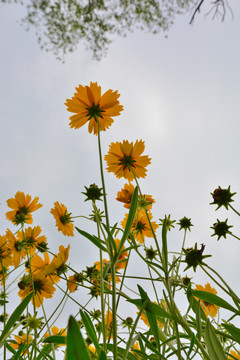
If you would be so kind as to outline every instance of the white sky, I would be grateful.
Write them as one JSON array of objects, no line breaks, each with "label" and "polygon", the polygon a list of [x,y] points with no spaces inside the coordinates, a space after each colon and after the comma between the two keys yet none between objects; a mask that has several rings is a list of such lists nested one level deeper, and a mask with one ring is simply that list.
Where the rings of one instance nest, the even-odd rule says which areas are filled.
[{"label": "white sky", "polygon": [[[231,4],[234,14],[233,21],[229,13],[224,22],[211,21],[211,17],[197,16],[194,26],[188,25],[189,17],[178,18],[165,39],[164,34],[154,35],[137,32],[125,38],[116,38],[110,48],[107,56],[100,62],[93,61],[81,44],[76,52],[67,56],[64,64],[56,60],[52,54],[40,50],[33,31],[26,32],[17,22],[24,13],[20,6],[0,4],[0,46],[1,50],[0,83],[1,130],[0,135],[1,170],[0,177],[0,203],[1,235],[11,225],[5,218],[7,199],[13,197],[18,190],[39,197],[44,207],[34,214],[35,225],[40,224],[53,252],[58,252],[58,246],[71,244],[70,259],[72,266],[80,271],[98,259],[97,250],[84,239],[77,235],[69,240],[57,232],[52,216],[49,212],[55,201],[63,202],[74,215],[87,215],[91,211],[89,203],[84,203],[84,185],[88,186],[94,182],[100,185],[100,175],[98,165],[97,138],[87,133],[87,126],[76,131],[68,127],[69,114],[64,105],[65,100],[72,97],[75,87],[80,84],[87,85],[92,81],[98,81],[104,92],[110,88],[121,92],[120,101],[125,109],[121,116],[115,118],[114,124],[106,133],[102,133],[103,154],[107,153],[110,142],[115,141],[143,139],[146,143],[146,152],[152,159],[152,163],[148,168],[148,176],[140,182],[143,192],[154,196],[157,202],[152,209],[155,222],[166,214],[178,220],[184,216],[190,217],[194,226],[187,240],[187,246],[194,246],[195,242],[206,244],[206,253],[214,256],[208,261],[229,283],[234,285],[235,274],[239,272],[238,264],[240,251],[238,241],[229,236],[217,242],[210,228],[217,219],[222,220],[229,219],[229,224],[236,224],[233,232],[240,237],[239,219],[226,210],[215,212],[215,206],[208,206],[212,200],[210,193],[220,185],[223,189],[231,185],[231,190],[238,193],[233,204],[240,210],[239,192],[240,174],[239,162],[240,148],[239,142],[240,48],[239,44],[240,24],[240,2],[233,0]],[[116,179],[113,174],[105,173],[111,223],[121,222],[125,213],[122,205],[114,200],[125,181]],[[169,235],[169,247],[176,252],[180,249],[183,234],[176,227]],[[76,226],[90,232],[96,231],[86,222],[78,219]],[[205,276],[199,271],[195,274],[188,272],[196,283],[202,283]],[[140,273],[141,265],[135,262],[129,273]],[[148,240],[147,245],[153,244],[153,240]]]}]

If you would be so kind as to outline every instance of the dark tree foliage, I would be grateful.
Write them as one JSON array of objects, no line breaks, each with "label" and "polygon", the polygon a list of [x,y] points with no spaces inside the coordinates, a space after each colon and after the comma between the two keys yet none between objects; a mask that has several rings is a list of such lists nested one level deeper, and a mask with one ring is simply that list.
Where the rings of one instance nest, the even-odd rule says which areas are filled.
[{"label": "dark tree foliage", "polygon": [[58,59],[62,59],[67,52],[71,52],[75,50],[80,40],[84,40],[86,47],[92,51],[94,58],[100,59],[105,53],[113,39],[114,35],[126,36],[127,33],[137,29],[147,31],[155,34],[161,31],[167,31],[174,21],[176,15],[190,13],[190,24],[194,21],[195,15],[199,12],[204,2],[209,2],[210,9],[213,13],[213,18],[219,15],[223,21],[227,6],[228,8],[227,0],[217,0],[213,1],[205,0],[0,0],[1,3],[18,3],[26,8],[26,16],[22,19],[22,23],[28,28],[35,27],[40,46],[48,51],[52,51]]}]

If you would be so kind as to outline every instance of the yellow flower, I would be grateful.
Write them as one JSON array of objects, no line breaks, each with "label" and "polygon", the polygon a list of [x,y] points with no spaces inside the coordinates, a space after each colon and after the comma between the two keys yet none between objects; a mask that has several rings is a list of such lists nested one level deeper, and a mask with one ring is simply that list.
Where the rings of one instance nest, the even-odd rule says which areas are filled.
[{"label": "yellow flower", "polygon": [[32,299],[32,303],[36,302],[35,303],[35,307],[40,307],[43,302],[44,298],[50,298],[52,297],[55,290],[52,281],[39,275],[33,275],[33,279],[31,280],[30,276],[23,278],[22,279],[18,285],[19,285],[20,289],[18,293],[18,294],[22,299],[23,300],[28,294],[34,290],[34,295]]},{"label": "yellow flower", "polygon": [[19,349],[22,344],[25,344],[25,346],[22,352],[21,351],[22,356],[24,353],[24,355],[28,353],[28,349],[25,349],[26,347],[28,348],[31,343],[33,340],[32,336],[28,334],[23,334],[22,336],[16,335],[14,337],[17,343],[10,343],[10,346],[14,349],[16,350]]},{"label": "yellow flower", "polygon": [[70,127],[77,129],[81,127],[89,121],[88,128],[89,133],[93,133],[96,135],[98,132],[97,118],[99,122],[100,131],[104,131],[112,125],[113,121],[112,117],[120,115],[120,113],[123,109],[123,106],[119,104],[119,99],[120,94],[116,91],[109,90],[102,95],[101,94],[101,88],[96,82],[94,83],[90,82],[90,86],[85,86],[79,85],[76,90],[72,99],[67,99],[65,104],[69,112],[76,113],[70,117]]},{"label": "yellow flower", "polygon": [[113,337],[112,326],[112,320],[113,322],[112,316],[112,312],[108,310],[105,315],[105,325],[107,332],[108,336],[109,335],[111,331],[111,338]]},{"label": "yellow flower", "polygon": [[7,236],[6,235],[2,236],[0,234],[0,263],[1,269],[2,271],[2,267],[7,267],[13,264],[12,256],[11,251],[9,248],[7,240]]},{"label": "yellow flower", "polygon": [[[121,250],[121,253],[119,257],[118,258],[118,263],[117,261],[116,266],[117,270],[122,269],[124,269],[126,266],[127,262],[128,252],[126,251],[122,251],[126,248],[125,247],[124,245]],[[118,249],[120,242],[120,240],[119,239],[115,239],[116,248]]]},{"label": "yellow flower", "polygon": [[[148,219],[144,210],[140,210],[142,211],[139,211],[132,225],[131,230],[134,235],[134,237],[141,245],[144,241],[146,236],[147,237],[153,238],[154,235],[153,235]],[[148,213],[151,224],[154,231],[159,227],[156,222],[152,222],[151,219],[152,219],[152,215],[150,211]],[[126,214],[122,222],[121,223],[122,227],[125,228],[127,222],[128,216],[128,214]]]},{"label": "yellow flower", "polygon": [[[59,329],[58,327],[54,326],[51,329],[51,335],[54,335],[67,336],[66,331],[64,328]],[[45,338],[50,336],[49,332],[46,332],[44,336]],[[59,346],[63,346],[66,344],[62,344]]]},{"label": "yellow flower", "polygon": [[36,197],[31,201],[31,196],[27,194],[26,196],[23,192],[18,191],[15,196],[15,198],[10,198],[12,199],[7,200],[7,206],[14,210],[12,210],[6,213],[6,215],[7,219],[11,221],[16,225],[22,224],[25,223],[32,224],[33,221],[31,213],[42,207],[42,204],[37,203],[39,199],[40,198]]},{"label": "yellow flower", "polygon": [[55,282],[59,282],[60,280],[59,274],[60,275],[66,271],[66,267],[65,263],[67,262],[69,255],[70,244],[67,248],[65,248],[61,245],[60,247],[59,245],[59,252],[52,260],[50,264],[45,267],[39,276],[47,276],[49,275],[51,280]]},{"label": "yellow flower", "polygon": [[[124,207],[128,209],[130,208],[132,198],[134,191],[134,186],[131,182],[125,184],[123,189],[117,193],[117,197],[116,200],[124,203]],[[143,195],[145,201],[147,202],[151,202],[151,204],[147,206],[150,209],[152,207],[152,203],[155,203],[155,200],[149,195]],[[139,198],[141,199],[141,197],[139,194]]]},{"label": "yellow flower", "polygon": [[[229,357],[228,355],[228,359],[229,359],[233,360],[233,358],[234,360],[233,356],[236,358],[236,359],[240,359],[240,355],[239,351],[238,353],[233,350],[230,351],[230,355]],[[231,355],[233,355],[232,357]]]},{"label": "yellow flower", "polygon": [[[211,315],[213,318],[216,317],[219,307],[220,306],[215,305],[203,300],[200,300],[200,304],[206,316],[207,316]],[[208,292],[216,295],[217,293],[216,289],[211,287],[209,283],[207,283],[204,288],[202,285],[196,285],[195,290],[198,290]],[[195,297],[196,300],[199,300],[197,299],[199,298]]]},{"label": "yellow flower", "polygon": [[60,202],[55,202],[54,204],[54,208],[51,209],[51,215],[52,213],[56,221],[56,226],[58,227],[58,231],[60,231],[65,235],[70,236],[74,236],[73,231],[73,224],[71,218],[71,213],[68,213],[67,209],[65,205],[58,203]]},{"label": "yellow flower", "polygon": [[71,276],[69,276],[69,279],[67,283],[68,291],[69,289],[70,293],[74,292],[77,288],[79,282],[82,282],[83,278],[82,280],[82,275],[80,274],[75,274]]},{"label": "yellow flower", "polygon": [[[139,342],[137,341],[133,344],[132,349],[136,350],[140,350]],[[131,353],[135,354],[137,353],[131,350]]]},{"label": "yellow flower", "polygon": [[108,172],[113,172],[117,178],[123,178],[130,180],[130,181],[134,179],[134,174],[137,178],[146,177],[146,166],[150,164],[151,160],[148,156],[141,156],[145,148],[144,141],[140,140],[140,141],[137,140],[134,145],[133,142],[129,143],[126,139],[122,143],[118,142],[110,144],[109,151],[107,155],[103,158],[106,160],[108,166],[107,169]]},{"label": "yellow flower", "polygon": [[45,235],[40,235],[42,230],[40,226],[36,226],[32,228],[30,227],[29,227],[24,230],[24,232],[19,232],[18,235],[18,239],[26,249],[30,250],[30,254],[32,255],[35,253],[35,249],[40,245],[44,243],[46,243],[47,239]]},{"label": "yellow flower", "polygon": [[[141,319],[145,324],[146,325],[149,327],[150,327],[150,325],[145,311],[144,310],[141,314],[140,319],[141,317]],[[157,322],[158,326],[162,329],[164,325],[164,319],[163,321],[157,320]],[[165,302],[163,301],[162,300],[160,305],[164,310],[165,308]],[[156,304],[158,303],[154,301],[155,305]],[[137,314],[139,313],[138,311]]]},{"label": "yellow flower", "polygon": [[[6,237],[8,242],[8,247],[12,255],[13,266],[18,267],[22,259],[24,259],[26,256],[26,250],[24,242],[15,237],[15,235],[10,231],[12,230],[7,229],[6,233]],[[19,231],[17,235],[18,237],[19,235]]]}]

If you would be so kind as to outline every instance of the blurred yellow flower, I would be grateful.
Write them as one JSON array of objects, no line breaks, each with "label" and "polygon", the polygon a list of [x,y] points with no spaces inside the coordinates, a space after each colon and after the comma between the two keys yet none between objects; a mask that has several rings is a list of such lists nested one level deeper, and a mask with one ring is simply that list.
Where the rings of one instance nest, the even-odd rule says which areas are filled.
[{"label": "blurred yellow flower", "polygon": [[112,312],[108,310],[105,315],[105,325],[107,332],[107,334],[110,334],[111,331],[111,338],[113,337],[112,326],[112,320],[113,322],[112,316]]},{"label": "blurred yellow flower", "polygon": [[144,141],[140,140],[140,141],[137,140],[134,145],[133,142],[129,143],[126,139],[122,143],[118,142],[110,144],[109,150],[108,154],[104,157],[107,163],[107,172],[113,172],[117,178],[123,178],[130,180],[130,181],[134,179],[134,174],[137,178],[146,177],[146,166],[150,164],[151,160],[148,156],[141,156],[145,148]]},{"label": "blurred yellow flower", "polygon": [[[22,352],[20,353],[24,355],[28,353],[28,348],[31,343],[33,340],[32,336],[28,334],[24,334],[20,336],[19,335],[15,335],[14,337],[16,341],[16,343],[10,343],[10,346],[14,349],[16,350],[19,349],[22,344],[25,344],[25,346]],[[27,349],[24,349],[26,348],[27,346]]]},{"label": "blurred yellow flower", "polygon": [[[54,335],[67,336],[66,329],[63,328],[59,329],[58,327],[54,326],[51,329],[51,334],[48,333],[50,332],[45,333],[44,337],[46,337],[44,338],[51,336],[49,335]],[[58,345],[60,346],[64,346],[66,344],[60,344],[62,345]]]},{"label": "blurred yellow flower", "polygon": [[73,229],[73,224],[71,218],[71,213],[68,213],[67,209],[65,205],[58,203],[60,202],[55,202],[54,204],[54,208],[51,209],[51,215],[52,213],[56,221],[56,226],[58,227],[58,231],[60,231],[65,235],[70,236],[74,236]]},{"label": "blurred yellow flower", "polygon": [[47,239],[45,235],[40,235],[42,230],[40,226],[35,226],[34,228],[30,227],[26,228],[23,232],[21,230],[18,234],[18,239],[23,246],[24,244],[25,249],[28,250],[32,256],[35,252],[35,251],[39,244],[40,245],[44,243],[46,243]]},{"label": "blurred yellow flower", "polygon": [[26,196],[23,192],[18,191],[15,196],[15,198],[10,198],[12,199],[7,200],[7,206],[14,210],[12,210],[6,213],[6,215],[7,219],[11,221],[16,225],[17,225],[25,223],[32,224],[33,221],[31,213],[42,207],[42,206],[43,205],[38,203],[39,197],[35,197],[31,202],[31,196],[27,194]]},{"label": "blurred yellow flower", "polygon": [[77,129],[81,127],[89,121],[88,125],[88,129],[89,133],[93,133],[96,135],[98,132],[98,128],[97,119],[99,123],[100,131],[104,131],[112,125],[113,121],[112,117],[120,115],[120,113],[123,109],[123,106],[119,104],[119,99],[120,94],[116,91],[109,90],[102,95],[101,94],[101,87],[96,83],[90,82],[90,86],[85,86],[79,85],[76,89],[76,91],[71,99],[67,99],[65,104],[69,112],[76,113],[70,117],[70,127]]},{"label": "blurred yellow flower", "polygon": [[[230,356],[228,356],[228,360],[229,359],[233,360],[235,356],[236,359],[240,359],[240,355],[239,351],[238,353],[233,350],[230,351]],[[234,356],[231,356],[232,355]]]},{"label": "blurred yellow flower", "polygon": [[[215,305],[203,300],[200,300],[200,304],[206,316],[207,316],[211,315],[213,318],[216,317],[219,307],[220,306]],[[211,287],[209,283],[207,283],[204,288],[202,285],[196,285],[195,290],[198,290],[208,292],[216,295],[217,293],[216,289]],[[196,300],[199,300],[197,299],[199,298],[195,297]]]},{"label": "blurred yellow flower", "polygon": [[[124,269],[126,266],[127,262],[128,252],[123,250],[125,249],[125,247],[124,245],[121,250],[121,253],[118,258],[116,265],[117,270],[122,269]],[[115,242],[117,250],[118,250],[120,244],[120,240],[119,239],[115,239]]]}]

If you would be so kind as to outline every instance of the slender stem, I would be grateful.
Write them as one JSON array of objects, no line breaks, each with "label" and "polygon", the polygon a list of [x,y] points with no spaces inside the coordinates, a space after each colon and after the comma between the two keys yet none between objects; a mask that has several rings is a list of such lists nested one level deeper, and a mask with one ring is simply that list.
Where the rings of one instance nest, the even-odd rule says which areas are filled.
[{"label": "slender stem", "polygon": [[240,238],[230,232],[227,233],[238,240],[240,240]]},{"label": "slender stem", "polygon": [[239,216],[240,216],[240,214],[230,203],[228,204],[231,209]]},{"label": "slender stem", "polygon": [[104,201],[104,205],[106,220],[106,225],[108,229],[110,229],[109,222],[108,209],[107,205],[107,201],[105,185],[103,167],[102,155],[101,148],[100,130],[99,122],[97,117],[95,117],[96,123],[97,121],[98,129],[98,147],[99,153],[100,169],[101,177],[103,192]]}]

